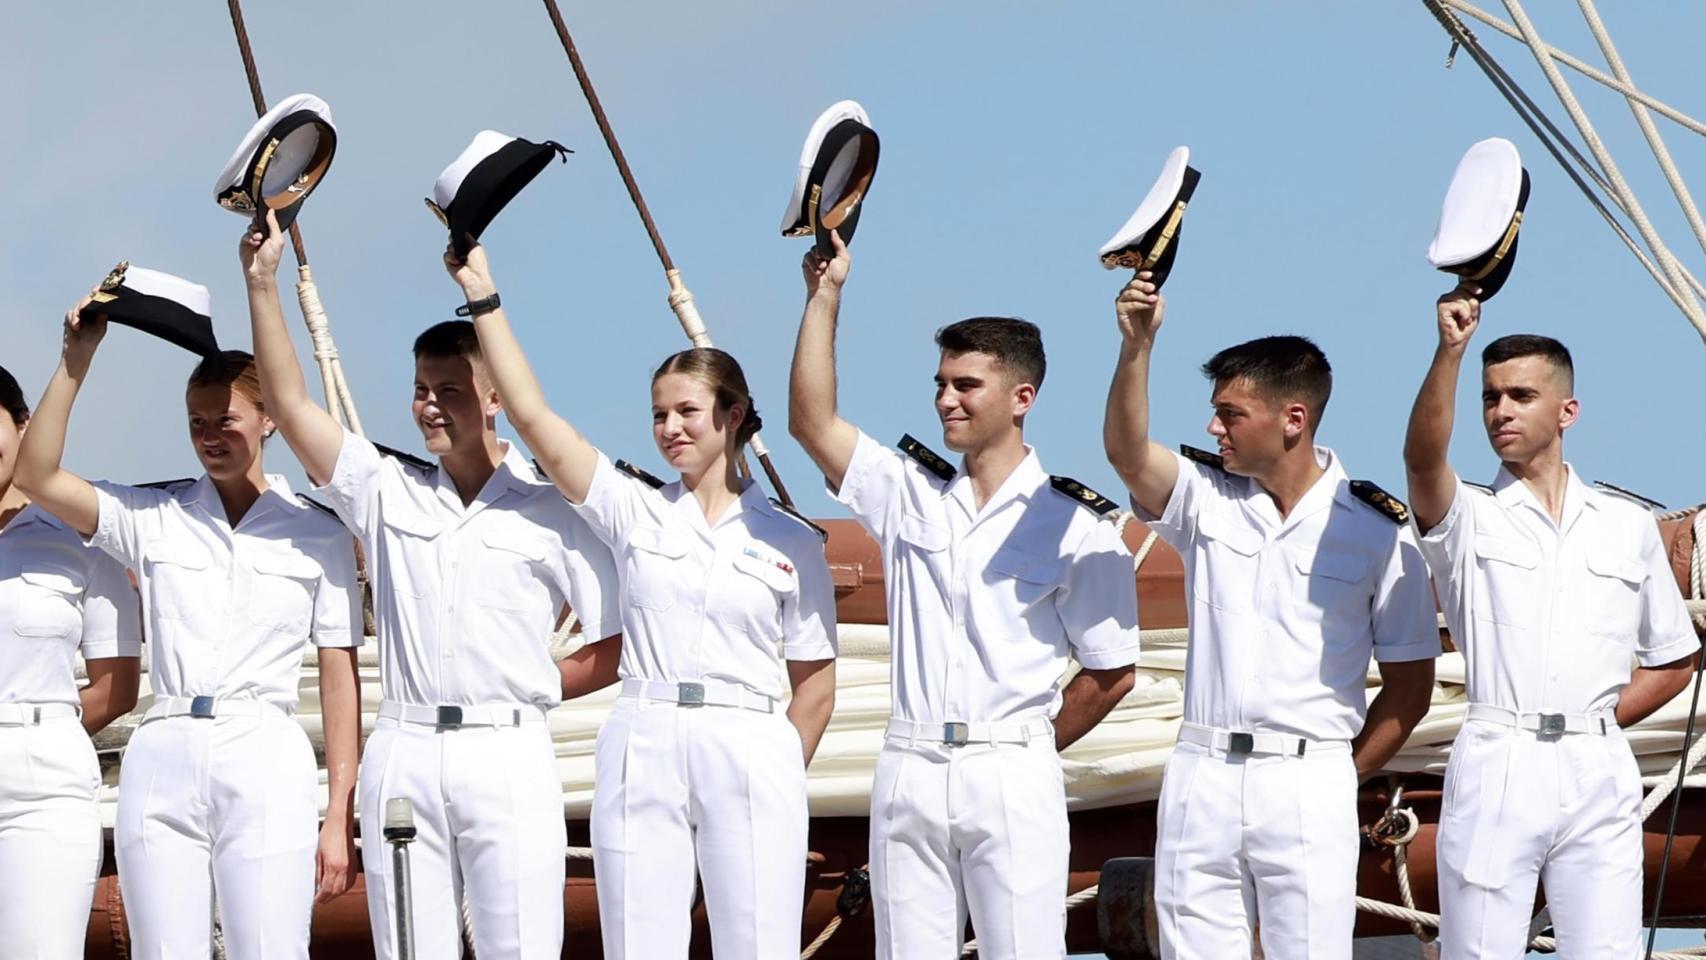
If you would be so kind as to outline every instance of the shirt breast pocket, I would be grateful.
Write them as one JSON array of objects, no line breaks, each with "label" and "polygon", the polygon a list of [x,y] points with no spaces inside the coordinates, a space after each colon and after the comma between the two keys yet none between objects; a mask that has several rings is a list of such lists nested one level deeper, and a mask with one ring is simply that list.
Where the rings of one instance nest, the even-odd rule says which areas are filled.
[{"label": "shirt breast pocket", "polygon": [[1049,600],[1060,586],[1066,561],[1059,556],[1035,553],[1015,547],[1005,547],[992,555],[984,572],[983,581],[973,593],[971,609],[982,637],[991,638],[1018,635],[1048,638],[1058,635],[1058,628],[1049,629],[1049,624],[1059,622]]},{"label": "shirt breast pocket", "polygon": [[1586,586],[1586,594],[1580,598],[1584,605],[1585,620],[1591,624],[1595,633],[1621,640],[1634,640],[1640,621],[1640,593],[1646,578],[1646,568],[1639,562],[1607,552],[1589,554],[1586,565],[1591,575]]},{"label": "shirt breast pocket", "polygon": [[1199,516],[1197,527],[1199,543],[1192,584],[1194,595],[1214,607],[1227,610],[1250,612],[1255,609],[1254,597],[1257,586],[1258,558],[1263,545],[1262,535],[1234,518],[1212,510]]},{"label": "shirt breast pocket", "polygon": [[407,596],[417,598],[425,596],[439,581],[437,549],[434,541],[444,529],[443,522],[421,514],[397,510],[386,510],[382,519],[384,530],[383,580],[393,589]]},{"label": "shirt breast pocket", "polygon": [[306,555],[291,553],[268,553],[255,557],[252,563],[254,574],[252,593],[248,606],[250,619],[254,624],[295,637],[306,637],[311,623],[316,583],[324,575],[321,566]]},{"label": "shirt breast pocket", "polygon": [[687,544],[683,538],[666,532],[659,528],[644,527],[634,530],[630,538],[624,581],[628,599],[636,606],[660,612],[673,608],[683,587],[683,578],[692,579],[683,561],[687,554]]},{"label": "shirt breast pocket", "polygon": [[227,585],[215,582],[211,569],[212,559],[208,550],[199,544],[158,541],[146,547],[144,554],[150,609],[154,617],[167,620],[188,620],[196,607],[218,597]]},{"label": "shirt breast pocket", "polygon": [[777,562],[746,554],[733,558],[727,591],[716,591],[710,599],[713,615],[726,622],[736,625],[745,632],[768,639],[781,640],[780,613],[783,603],[798,591],[797,576],[779,566]]},{"label": "shirt breast pocket", "polygon": [[84,589],[81,579],[69,571],[42,569],[21,571],[20,579],[29,588],[13,626],[13,632],[20,637],[47,639],[56,639],[70,635],[79,621],[78,604]]},{"label": "shirt breast pocket", "polygon": [[1301,588],[1295,596],[1307,619],[1323,624],[1323,639],[1330,646],[1349,644],[1367,633],[1372,611],[1371,562],[1368,557],[1340,550],[1293,548],[1294,562],[1301,579]]},{"label": "shirt breast pocket", "polygon": [[1500,624],[1524,628],[1534,621],[1537,588],[1541,586],[1536,572],[1541,560],[1539,547],[1518,540],[1478,534],[1474,540],[1477,589],[1476,615]]},{"label": "shirt breast pocket", "polygon": [[526,610],[536,602],[541,583],[549,579],[546,566],[550,551],[549,540],[535,532],[513,530],[489,529],[482,534],[482,543],[489,552],[490,568],[464,571],[464,577],[471,575],[479,585],[478,596],[482,607],[512,610]]}]

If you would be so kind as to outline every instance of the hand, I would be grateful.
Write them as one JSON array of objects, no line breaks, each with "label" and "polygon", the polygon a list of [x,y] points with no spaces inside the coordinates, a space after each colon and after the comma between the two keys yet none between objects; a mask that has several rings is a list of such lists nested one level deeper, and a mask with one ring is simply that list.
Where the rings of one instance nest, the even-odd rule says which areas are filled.
[{"label": "hand", "polygon": [[802,271],[809,299],[816,296],[820,291],[838,295],[849,276],[852,257],[837,231],[832,230],[830,236],[836,253],[832,259],[825,259],[818,253],[815,247],[806,254],[802,262]]},{"label": "hand", "polygon": [[324,904],[348,890],[353,884],[356,875],[354,844],[352,830],[347,822],[338,822],[329,817],[321,828],[316,856],[316,903]]},{"label": "hand", "polygon": [[1134,275],[1133,279],[1122,289],[1115,302],[1116,314],[1122,336],[1128,341],[1151,340],[1162,325],[1165,307],[1164,299],[1151,279],[1153,274],[1147,270]]},{"label": "hand", "polygon": [[458,257],[453,245],[447,245],[443,260],[448,273],[462,289],[468,301],[483,299],[496,292],[496,287],[491,277],[483,246],[476,243],[471,246],[466,257]]},{"label": "hand", "polygon": [[239,257],[245,273],[246,281],[251,287],[275,283],[284,247],[284,236],[279,227],[275,212],[269,208],[266,213],[265,221],[266,229],[264,233],[251,224],[239,242]]},{"label": "hand", "polygon": [[1465,281],[1437,300],[1437,316],[1441,348],[1457,350],[1464,348],[1478,325],[1481,309],[1478,297],[1481,291],[1479,287]]},{"label": "hand", "polygon": [[107,330],[106,316],[99,314],[86,318],[81,316],[82,311],[93,301],[93,290],[90,295],[81,298],[67,313],[64,320],[62,358],[68,369],[85,370]]}]

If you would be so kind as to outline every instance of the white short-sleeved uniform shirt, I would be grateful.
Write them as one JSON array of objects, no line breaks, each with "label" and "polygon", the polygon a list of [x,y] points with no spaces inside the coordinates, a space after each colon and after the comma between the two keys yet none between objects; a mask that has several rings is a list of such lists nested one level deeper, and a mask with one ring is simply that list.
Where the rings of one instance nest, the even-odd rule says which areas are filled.
[{"label": "white short-sleeved uniform shirt", "polygon": [[418,465],[380,454],[371,442],[346,431],[330,483],[320,489],[364,546],[370,566],[383,695],[387,700],[418,706],[531,703],[548,709],[561,701],[561,676],[549,652],[550,637],[565,602],[574,609],[589,640],[618,632],[617,581],[609,551],[551,483],[541,479],[513,445],[501,440],[505,458],[474,500],[465,507],[449,475],[438,465]]},{"label": "white short-sleeved uniform shirt", "polygon": [[335,519],[295,498],[282,476],[268,475],[268,487],[233,529],[211,479],[205,477],[171,490],[95,482],[100,516],[91,544],[136,572],[150,644],[150,684],[156,695],[266,701],[294,711],[305,645],[351,647],[360,645],[360,602],[352,540]]},{"label": "white short-sleeved uniform shirt", "polygon": [[1397,662],[1436,658],[1442,652],[1427,572],[1410,528],[1356,497],[1338,459],[1327,448],[1315,448],[1324,473],[1282,520],[1272,499],[1255,480],[1177,455],[1179,476],[1163,514],[1156,519],[1136,508],[1154,531],[1183,557],[1190,629],[1183,710],[1184,722],[1233,731],[1272,731],[1319,740],[1349,740],[1361,731],[1367,712],[1366,677],[1370,661]]},{"label": "white short-sleeved uniform shirt", "polygon": [[912,458],[885,448],[862,432],[840,489],[832,492],[877,540],[883,552],[891,652],[892,710],[897,719],[916,722],[1019,722],[1059,712],[1059,684],[1071,657],[1088,669],[1110,669],[1135,664],[1140,650],[1133,559],[1115,525],[1055,488],[1033,449],[979,511],[969,477],[937,459],[946,479]]},{"label": "white short-sleeved uniform shirt", "polygon": [[0,533],[0,703],[80,703],[75,676],[75,656],[80,652],[85,659],[136,657],[140,655],[141,625],[138,600],[123,566],[99,551],[84,545],[79,537],[56,518],[34,505],[24,508]]},{"label": "white short-sleeved uniform shirt", "polygon": [[1438,588],[1439,599],[1456,645],[1466,658],[1469,700],[1523,712],[1589,713],[1616,707],[1622,687],[1629,682],[1634,662],[1653,667],[1690,656],[1699,646],[1651,511],[1624,498],[1588,488],[1569,466],[1561,522],[1557,525],[1527,486],[1502,467],[1491,489],[1458,481],[1446,518],[1421,537],[1421,548]]},{"label": "white short-sleeved uniform shirt", "polygon": [[622,677],[671,682],[714,680],[743,685],[759,695],[780,699],[785,679],[782,660],[802,661],[832,659],[836,654],[834,591],[821,538],[816,530],[772,504],[752,480],[712,527],[680,480],[655,489],[643,480],[624,475],[601,453],[581,514],[612,551],[621,572]]}]

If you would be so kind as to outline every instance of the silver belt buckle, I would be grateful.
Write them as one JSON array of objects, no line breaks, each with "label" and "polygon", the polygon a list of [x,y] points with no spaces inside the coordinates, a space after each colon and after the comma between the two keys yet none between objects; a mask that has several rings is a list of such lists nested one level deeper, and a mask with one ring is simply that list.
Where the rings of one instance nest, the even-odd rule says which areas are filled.
[{"label": "silver belt buckle", "polygon": [[189,714],[192,718],[205,719],[215,718],[215,698],[208,696],[197,696],[192,698],[189,710]]},{"label": "silver belt buckle", "polygon": [[437,726],[442,728],[457,729],[463,724],[464,715],[461,706],[448,705],[450,706],[437,706],[435,720]]},{"label": "silver belt buckle", "polygon": [[705,704],[705,687],[703,683],[697,682],[679,682],[677,686],[677,701],[679,705],[688,706],[701,706]]},{"label": "silver belt buckle", "polygon": [[962,746],[969,744],[969,724],[962,722],[946,722],[943,728],[943,743],[952,746]]},{"label": "silver belt buckle", "polygon": [[1540,714],[1539,719],[1539,733],[1543,735],[1561,735],[1566,733],[1566,716],[1562,714]]},{"label": "silver belt buckle", "polygon": [[1248,755],[1254,752],[1254,739],[1253,734],[1246,732],[1234,732],[1229,734],[1227,752],[1232,755]]}]

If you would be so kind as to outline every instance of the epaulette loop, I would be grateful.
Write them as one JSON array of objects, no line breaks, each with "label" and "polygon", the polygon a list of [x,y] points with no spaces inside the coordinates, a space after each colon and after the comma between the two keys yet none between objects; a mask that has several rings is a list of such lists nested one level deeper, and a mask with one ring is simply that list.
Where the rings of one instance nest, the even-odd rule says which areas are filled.
[{"label": "epaulette loop", "polygon": [[617,470],[641,482],[654,489],[658,489],[665,485],[663,481],[641,468],[625,460],[619,459],[612,464]]},{"label": "epaulette loop", "polygon": [[958,472],[949,462],[908,434],[904,434],[897,446],[900,450],[929,472],[944,482],[951,482]]},{"label": "epaulette loop", "polygon": [[328,505],[304,494],[297,493],[296,498],[303,506],[320,511],[336,519],[341,520],[334,509]]},{"label": "epaulette loop", "polygon": [[1073,479],[1062,476],[1051,476],[1050,481],[1053,489],[1099,515],[1104,515],[1116,509],[1117,505],[1114,501]]},{"label": "epaulette loop", "polygon": [[1627,500],[1656,513],[1663,512],[1666,508],[1663,503],[1646,497],[1627,489],[1598,479],[1593,485],[1598,491]]},{"label": "epaulette loop", "polygon": [[780,511],[805,525],[817,534],[822,541],[827,543],[829,536],[828,531],[811,520],[794,508],[775,498],[770,498],[770,503]]},{"label": "epaulette loop", "polygon": [[430,470],[435,466],[432,462],[406,452],[376,442],[372,445],[383,456],[397,460],[407,466],[425,471]]},{"label": "epaulette loop", "polygon": [[175,493],[195,482],[193,478],[180,478],[178,479],[155,481],[141,483],[134,485],[140,488],[157,490]]},{"label": "epaulette loop", "polygon": [[1396,524],[1403,524],[1409,521],[1410,513],[1406,504],[1370,481],[1358,480],[1350,480],[1349,487],[1351,494]]}]

